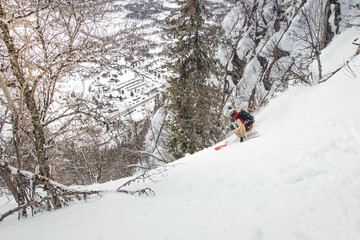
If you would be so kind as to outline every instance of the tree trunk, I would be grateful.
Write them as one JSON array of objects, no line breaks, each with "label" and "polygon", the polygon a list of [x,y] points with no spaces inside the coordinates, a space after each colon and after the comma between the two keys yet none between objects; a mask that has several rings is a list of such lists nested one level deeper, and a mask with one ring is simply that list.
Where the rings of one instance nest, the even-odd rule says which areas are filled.
[{"label": "tree trunk", "polygon": [[26,104],[31,116],[31,121],[33,128],[33,132],[35,140],[35,146],[36,154],[39,166],[40,174],[48,178],[50,178],[50,170],[48,162],[46,161],[45,146],[45,139],[44,128],[41,123],[40,117],[37,108],[36,103],[34,97],[32,93],[26,84],[24,94],[26,102]]},{"label": "tree trunk", "polygon": [[16,114],[15,116],[13,113],[13,138],[15,149],[16,156],[17,162],[17,168],[21,170],[23,168],[22,149],[22,145],[20,133],[20,124],[21,118],[20,116]]},{"label": "tree trunk", "polygon": [[316,57],[317,58],[318,70],[319,74],[318,72],[319,81],[321,81],[322,77],[322,67],[321,63],[320,54],[317,54]]},{"label": "tree trunk", "polygon": [[[8,27],[7,23],[3,21],[0,21],[0,28],[2,33],[1,37],[4,42],[6,46],[9,57],[11,67],[12,71],[18,82],[24,94],[26,105],[31,115],[31,120],[33,127],[33,132],[35,140],[35,145],[36,155],[40,169],[40,174],[46,177],[50,177],[49,168],[48,164],[45,157],[45,138],[43,126],[42,126],[36,103],[34,96],[34,93],[29,87],[22,71],[19,61],[18,48],[17,50],[15,46]],[[4,11],[0,1],[0,18],[6,19],[6,15]],[[37,86],[33,86],[34,89]]]},{"label": "tree trunk", "polygon": [[330,0],[327,0],[325,6],[323,24],[323,36],[321,36],[320,49],[321,50],[325,48],[330,42],[334,36],[334,34],[332,31],[331,26],[329,23],[329,18],[331,13],[330,6]]},{"label": "tree trunk", "polygon": [[[6,163],[1,160],[0,161],[0,175],[4,181],[6,185],[12,194],[15,200],[19,206],[20,206],[26,203],[26,195],[25,191],[24,180],[20,177],[14,177],[10,168],[7,167]],[[26,217],[27,217],[27,213],[26,209],[22,209],[21,216]]]}]

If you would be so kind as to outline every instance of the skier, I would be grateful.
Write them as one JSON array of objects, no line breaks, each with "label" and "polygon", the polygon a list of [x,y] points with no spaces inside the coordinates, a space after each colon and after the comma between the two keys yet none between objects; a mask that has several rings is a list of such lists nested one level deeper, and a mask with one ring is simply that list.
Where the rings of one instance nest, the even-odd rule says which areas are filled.
[{"label": "skier", "polygon": [[249,131],[253,128],[253,124],[255,121],[253,117],[249,113],[244,110],[240,109],[230,109],[229,113],[231,118],[234,120],[236,120],[237,126],[238,124],[238,129],[235,130],[235,135],[239,137],[240,138],[240,142],[243,142],[245,137],[245,133]]}]

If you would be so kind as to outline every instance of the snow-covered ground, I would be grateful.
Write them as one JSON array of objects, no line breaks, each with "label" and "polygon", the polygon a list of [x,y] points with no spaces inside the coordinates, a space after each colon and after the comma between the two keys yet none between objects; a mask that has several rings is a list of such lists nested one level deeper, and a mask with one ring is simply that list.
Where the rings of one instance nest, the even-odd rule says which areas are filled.
[{"label": "snow-covered ground", "polygon": [[[137,197],[116,193],[115,189],[123,183],[124,179],[87,187],[92,189],[115,190],[97,198],[55,211],[19,221],[15,215],[5,219],[0,225],[0,239],[13,240],[69,239],[84,240],[108,240],[113,239],[136,240],[175,240],[179,239],[204,240],[351,240],[360,239],[360,56],[350,60],[349,65],[338,72],[327,82],[311,87],[292,87],[283,94],[270,102],[268,106],[256,115],[256,129],[262,136],[243,143],[237,143],[217,151],[212,147],[177,161],[168,166],[168,173],[153,177],[156,182],[148,181],[136,184],[131,188],[151,187],[156,193],[155,197]],[[336,57],[323,59],[324,65],[336,66],[348,61],[349,51],[354,51],[355,46],[351,47],[351,38],[345,42],[341,37],[337,37],[327,51],[337,51]],[[6,206],[2,204],[0,211],[4,210]]]}]

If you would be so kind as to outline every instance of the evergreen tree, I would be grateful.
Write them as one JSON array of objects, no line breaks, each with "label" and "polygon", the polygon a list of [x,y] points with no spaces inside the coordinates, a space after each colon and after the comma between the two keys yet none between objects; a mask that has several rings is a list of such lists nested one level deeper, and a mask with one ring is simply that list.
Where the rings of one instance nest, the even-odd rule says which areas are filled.
[{"label": "evergreen tree", "polygon": [[221,127],[217,122],[221,101],[221,90],[214,84],[214,80],[218,74],[218,64],[214,57],[214,51],[216,48],[216,35],[217,27],[209,24],[205,22],[208,16],[205,7],[205,0],[176,0],[180,7],[179,12],[173,12],[166,20],[169,27],[166,30],[169,37],[174,40],[172,45],[169,48],[169,68],[175,73],[168,80],[169,88],[168,86],[169,99],[168,108],[172,114],[168,123],[169,128],[172,134],[169,140],[168,144],[170,152],[177,158],[183,157],[187,153],[193,153],[211,145],[215,142],[221,133]]}]

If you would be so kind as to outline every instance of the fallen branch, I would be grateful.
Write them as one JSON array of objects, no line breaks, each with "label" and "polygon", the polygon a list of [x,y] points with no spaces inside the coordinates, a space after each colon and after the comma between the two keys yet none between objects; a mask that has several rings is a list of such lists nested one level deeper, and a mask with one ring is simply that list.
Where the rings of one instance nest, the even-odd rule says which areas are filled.
[{"label": "fallen branch", "polygon": [[[43,202],[48,201],[52,198],[52,196],[48,196],[43,198],[39,201],[32,201],[12,209],[5,213],[0,215],[0,222],[7,217],[21,210],[23,210],[29,207],[38,206],[42,204]],[[96,194],[100,194],[100,191],[75,191],[71,192],[66,192],[61,194],[61,196],[74,196],[83,195],[83,198],[86,202],[88,194],[89,195]]]},{"label": "fallen branch", "polygon": [[319,84],[327,81],[328,80],[343,68],[343,67],[344,66],[340,67],[334,71],[323,77],[319,82]]},{"label": "fallen branch", "polygon": [[11,166],[0,158],[0,176],[4,179],[7,186],[10,189],[13,196],[18,205],[19,206],[5,213],[0,215],[0,222],[8,216],[16,212],[19,212],[19,216],[28,217],[27,208],[31,209],[33,215],[38,212],[45,210],[49,211],[67,206],[70,201],[85,199],[86,202],[88,195],[100,194],[100,191],[77,191],[54,181],[41,175],[32,173],[28,171],[20,170]]},{"label": "fallen branch", "polygon": [[7,217],[21,210],[23,210],[27,208],[38,204],[39,203],[32,201],[34,202],[30,202],[26,204],[19,206],[5,213],[0,215],[0,222]]},{"label": "fallen branch", "polygon": [[[117,189],[117,192],[121,192],[123,187],[129,186],[130,185],[135,182],[144,181],[147,179],[149,179],[154,182],[155,182],[152,178],[152,176],[155,176],[161,174],[162,176],[164,172],[167,172],[167,170],[165,167],[164,170],[152,169],[154,170],[147,170],[143,173],[136,177],[126,182]],[[153,172],[157,170],[159,171],[155,172]]]},{"label": "fallen branch", "polygon": [[[12,193],[19,206],[10,210],[3,214],[0,214],[0,222],[4,220],[7,217],[17,212],[22,216],[27,217],[27,213],[26,212],[29,207],[32,211],[33,215],[44,210],[51,211],[68,205],[68,202],[76,200],[84,200],[86,201],[89,195],[99,195],[108,191],[93,190],[89,191],[81,191],[75,190],[63,185],[43,176],[26,171],[18,169],[9,165],[9,164],[0,159],[0,175],[4,178],[3,174],[6,174],[7,184],[12,184]],[[133,179],[128,181],[118,188],[116,192],[140,196],[154,196],[155,192],[148,187],[143,189],[133,191],[122,189],[127,186],[128,186],[132,183],[137,181],[149,179],[153,181],[152,176],[166,172],[166,168],[165,170],[150,173],[147,171]],[[18,186],[15,189],[13,186]]]},{"label": "fallen branch", "polygon": [[154,196],[156,195],[154,191],[151,189],[147,187],[147,188],[142,189],[135,191],[126,190],[118,189],[117,192],[122,193],[133,195],[142,196],[144,195],[149,196]]}]

